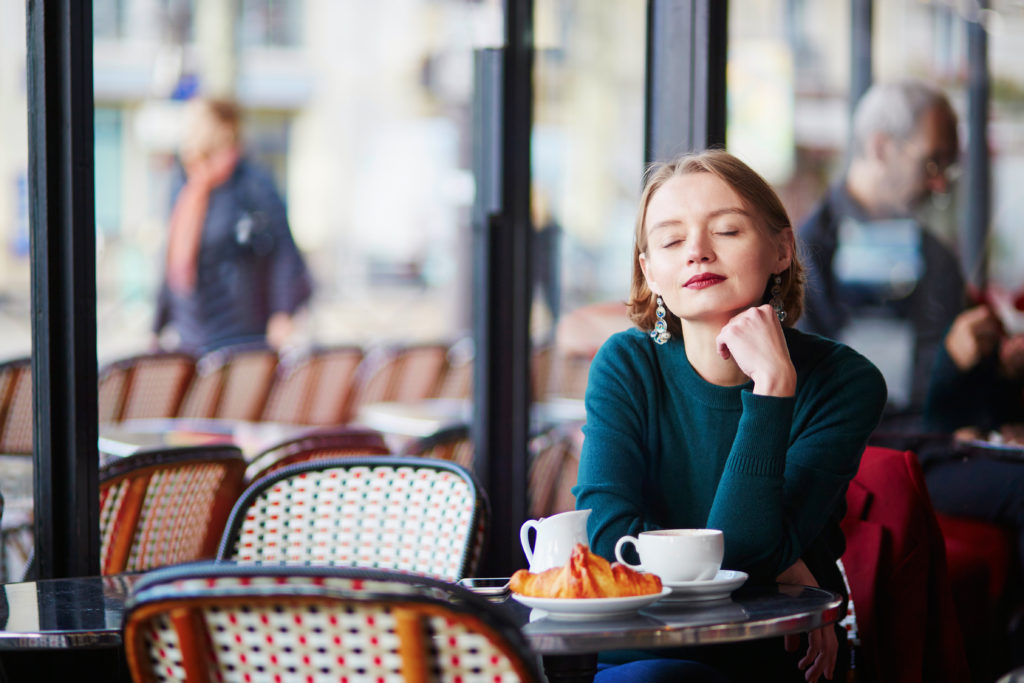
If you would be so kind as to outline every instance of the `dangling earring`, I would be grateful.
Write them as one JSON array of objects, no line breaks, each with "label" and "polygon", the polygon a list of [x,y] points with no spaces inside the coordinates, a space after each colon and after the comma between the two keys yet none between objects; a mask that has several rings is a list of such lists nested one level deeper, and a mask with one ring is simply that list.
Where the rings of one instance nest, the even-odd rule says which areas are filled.
[{"label": "dangling earring", "polygon": [[770,292],[771,296],[769,303],[775,312],[780,323],[784,321],[787,315],[782,300],[779,295],[781,291],[781,276],[775,273],[774,278],[773,286]]},{"label": "dangling earring", "polygon": [[671,335],[667,329],[667,325],[665,320],[666,310],[661,296],[658,294],[656,312],[657,320],[654,329],[649,332],[650,336],[657,344],[662,345],[669,341]]}]

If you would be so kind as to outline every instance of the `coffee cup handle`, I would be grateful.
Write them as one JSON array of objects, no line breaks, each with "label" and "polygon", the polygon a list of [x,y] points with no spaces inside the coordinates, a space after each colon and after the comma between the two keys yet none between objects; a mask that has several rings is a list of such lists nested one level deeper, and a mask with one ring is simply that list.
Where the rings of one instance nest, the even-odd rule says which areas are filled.
[{"label": "coffee cup handle", "polygon": [[625,543],[633,543],[634,547],[638,547],[638,539],[628,535],[620,538],[617,542],[614,551],[615,557],[618,562],[632,569],[639,571],[643,570],[642,564],[633,565],[623,559],[621,550]]},{"label": "coffee cup handle", "polygon": [[532,563],[534,554],[529,541],[529,531],[532,527],[535,531],[538,523],[536,520],[526,520],[522,525],[520,531],[520,539],[522,548],[527,559],[528,565]]}]

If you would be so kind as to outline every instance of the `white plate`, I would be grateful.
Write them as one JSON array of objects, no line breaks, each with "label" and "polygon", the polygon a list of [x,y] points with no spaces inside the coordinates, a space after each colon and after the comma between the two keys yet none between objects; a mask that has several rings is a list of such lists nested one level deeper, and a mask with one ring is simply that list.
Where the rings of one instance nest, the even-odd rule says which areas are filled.
[{"label": "white plate", "polygon": [[675,582],[663,581],[663,585],[671,590],[671,594],[665,599],[672,602],[687,601],[691,602],[716,600],[728,597],[731,593],[742,585],[748,578],[748,574],[742,571],[734,570],[719,570],[715,577],[708,580]]},{"label": "white plate", "polygon": [[670,595],[670,589],[664,587],[661,592],[647,595],[610,598],[544,598],[524,596],[513,592],[512,597],[527,606],[545,612],[549,618],[556,620],[576,621],[632,615],[640,609]]}]

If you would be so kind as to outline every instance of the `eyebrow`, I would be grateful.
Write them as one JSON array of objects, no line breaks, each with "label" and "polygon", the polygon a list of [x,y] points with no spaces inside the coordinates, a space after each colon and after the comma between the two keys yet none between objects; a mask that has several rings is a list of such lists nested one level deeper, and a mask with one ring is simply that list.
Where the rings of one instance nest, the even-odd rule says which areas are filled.
[{"label": "eyebrow", "polygon": [[[741,215],[749,218],[751,215],[747,210],[741,207],[728,207],[715,210],[707,214],[707,219],[710,220],[726,215]],[[666,219],[655,224],[649,227],[648,234],[652,233],[657,229],[670,227],[680,225],[681,221],[674,219]]]}]

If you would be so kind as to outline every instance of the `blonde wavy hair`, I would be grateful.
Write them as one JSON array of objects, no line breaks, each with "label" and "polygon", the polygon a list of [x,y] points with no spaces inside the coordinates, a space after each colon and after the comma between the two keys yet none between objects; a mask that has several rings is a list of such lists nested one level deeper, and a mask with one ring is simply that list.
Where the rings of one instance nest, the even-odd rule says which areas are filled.
[{"label": "blonde wavy hair", "polygon": [[[647,208],[654,193],[671,178],[696,173],[711,173],[726,182],[740,197],[752,214],[760,218],[760,224],[772,240],[779,240],[792,225],[781,201],[768,183],[756,172],[732,154],[720,149],[684,155],[671,162],[653,164],[645,174],[645,185],[641,197],[635,224],[634,247],[630,298],[627,304],[630,318],[636,326],[645,331],[653,330],[656,320],[656,297],[648,286],[640,265],[639,255],[647,253],[648,246],[645,225]],[[783,326],[793,326],[803,312],[805,273],[798,256],[794,236],[790,230],[792,259],[789,267],[781,273],[780,295],[786,315]],[[681,323],[676,315],[668,310],[665,321],[672,336],[681,336]],[[766,285],[763,302],[768,303],[773,283],[769,281]]]}]

